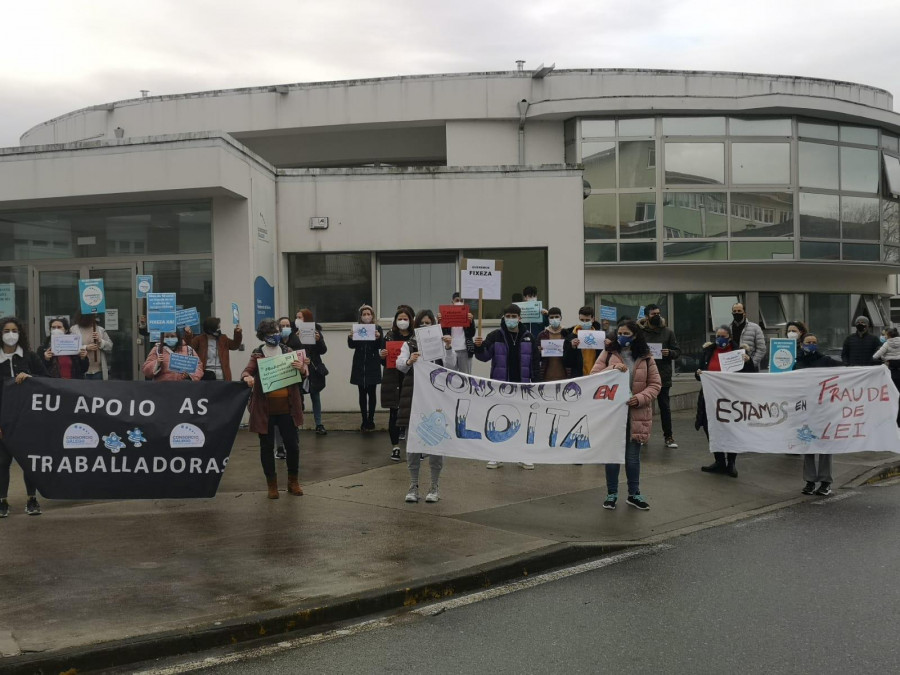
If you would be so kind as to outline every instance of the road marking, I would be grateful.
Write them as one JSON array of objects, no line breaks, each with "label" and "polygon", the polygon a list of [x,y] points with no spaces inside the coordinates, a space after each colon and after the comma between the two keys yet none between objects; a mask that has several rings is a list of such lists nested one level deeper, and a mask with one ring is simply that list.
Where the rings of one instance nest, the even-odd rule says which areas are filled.
[{"label": "road marking", "polygon": [[136,671],[136,675],[177,675],[274,655],[306,646],[310,646],[391,626],[412,614],[425,617],[435,616],[448,610],[472,604],[610,566],[630,559],[653,554],[674,548],[668,544],[658,544],[653,546],[637,548],[600,559],[513,582],[487,590],[436,603],[398,615],[365,621],[343,628],[280,642],[262,647],[247,649],[236,653],[178,664],[166,667]]},{"label": "road marking", "polygon": [[850,498],[858,496],[860,493],[855,491],[851,491],[840,494],[834,495],[812,502],[814,505],[818,505],[820,506],[838,502]]},{"label": "road marking", "polygon": [[783,517],[784,513],[782,510],[777,512],[773,512],[751,519],[738,522],[734,524],[734,527],[739,528],[747,527],[753,525],[778,519]]},{"label": "road marking", "polygon": [[889,480],[875,483],[868,486],[870,487],[885,487],[900,484],[900,476]]}]

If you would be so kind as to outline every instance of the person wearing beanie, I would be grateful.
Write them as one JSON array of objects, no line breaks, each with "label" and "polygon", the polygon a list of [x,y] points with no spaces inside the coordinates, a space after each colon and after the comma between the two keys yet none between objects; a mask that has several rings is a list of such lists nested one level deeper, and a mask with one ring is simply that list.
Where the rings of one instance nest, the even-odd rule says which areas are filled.
[{"label": "person wearing beanie", "polygon": [[879,365],[874,359],[874,355],[881,346],[880,339],[870,333],[870,322],[868,318],[862,315],[857,317],[854,323],[855,327],[855,332],[848,335],[843,344],[841,355],[841,360],[845,366],[868,366]]}]

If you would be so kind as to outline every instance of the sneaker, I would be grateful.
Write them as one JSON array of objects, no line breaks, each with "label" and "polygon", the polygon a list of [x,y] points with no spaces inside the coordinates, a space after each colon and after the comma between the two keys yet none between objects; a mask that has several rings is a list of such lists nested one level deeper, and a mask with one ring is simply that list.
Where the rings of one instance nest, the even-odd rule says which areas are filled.
[{"label": "sneaker", "polygon": [[488,461],[486,467],[488,469],[496,469],[502,466],[502,462],[494,461]]},{"label": "sneaker", "polygon": [[42,512],[40,506],[36,497],[33,496],[28,498],[25,509],[25,513],[28,515],[41,515]]},{"label": "sneaker", "polygon": [[285,450],[283,446],[278,446],[275,451],[275,455],[276,459],[286,459],[286,454]]},{"label": "sneaker", "polygon": [[411,485],[405,498],[405,502],[410,503],[418,503],[419,499],[418,485],[416,484]]},{"label": "sneaker", "polygon": [[0,518],[5,518],[9,516],[9,505],[7,501],[3,500],[0,504]]},{"label": "sneaker", "polygon": [[615,510],[617,503],[617,493],[609,493],[606,498],[602,505],[604,509]]},{"label": "sneaker", "polygon": [[815,491],[815,494],[819,496],[828,496],[832,494],[832,490],[830,488],[830,483],[822,482],[820,485],[819,489]]},{"label": "sneaker", "polygon": [[636,508],[639,510],[648,510],[650,509],[649,505],[642,495],[638,494],[633,495],[629,495],[626,500],[627,504]]},{"label": "sneaker", "polygon": [[675,442],[673,437],[670,436],[665,438],[665,446],[668,448],[672,449],[676,449],[680,446]]},{"label": "sneaker", "polygon": [[438,502],[440,498],[439,493],[439,489],[437,485],[432,485],[430,490],[426,496],[425,501],[427,503],[434,503]]},{"label": "sneaker", "polygon": [[535,467],[533,463],[529,463],[519,462],[518,465],[521,469],[528,470],[534,470]]},{"label": "sneaker", "polygon": [[807,481],[804,488],[800,492],[805,495],[810,495],[814,494],[816,487],[814,482]]},{"label": "sneaker", "polygon": [[390,457],[391,461],[397,462],[401,462],[401,455],[399,447],[393,447]]},{"label": "sneaker", "polygon": [[402,442],[402,440],[406,440],[406,430],[405,428],[401,430],[399,434],[399,438]]},{"label": "sneaker", "polygon": [[316,426],[315,431],[316,435],[327,435],[327,432],[324,426],[320,424]]}]

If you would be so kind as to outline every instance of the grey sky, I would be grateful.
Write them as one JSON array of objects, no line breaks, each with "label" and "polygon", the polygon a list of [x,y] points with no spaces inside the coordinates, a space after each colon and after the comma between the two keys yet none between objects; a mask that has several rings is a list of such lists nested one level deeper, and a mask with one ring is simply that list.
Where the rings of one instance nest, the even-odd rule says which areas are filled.
[{"label": "grey sky", "polygon": [[239,0],[92,0],[85,2],[35,0],[4,5],[4,37],[0,44],[0,146],[18,145],[19,135],[36,124],[80,107],[139,96],[139,89],[165,94],[256,85],[412,74],[513,69],[516,58],[526,59],[526,68],[555,62],[558,68],[612,67],[717,70],[775,73],[847,80],[881,87],[900,97],[900,3],[895,0],[857,0],[851,3],[828,0],[759,0],[733,3],[722,0],[598,0],[580,3],[544,0],[454,0],[448,3],[418,0],[269,0],[261,4]]}]

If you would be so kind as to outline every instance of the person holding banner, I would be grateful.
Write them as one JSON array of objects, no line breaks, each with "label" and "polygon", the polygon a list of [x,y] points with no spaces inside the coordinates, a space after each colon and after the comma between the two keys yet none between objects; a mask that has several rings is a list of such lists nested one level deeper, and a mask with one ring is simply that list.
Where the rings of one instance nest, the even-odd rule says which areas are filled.
[{"label": "person holding banner", "polygon": [[[279,498],[275,460],[273,452],[275,441],[274,429],[279,428],[286,450],[286,460],[288,472],[288,492],[296,497],[304,494],[299,482],[299,439],[297,430],[303,423],[302,402],[299,385],[293,384],[264,393],[258,365],[258,360],[273,357],[293,351],[283,343],[281,331],[274,319],[263,319],[257,327],[257,338],[264,343],[252,351],[248,364],[241,375],[242,380],[252,389],[249,405],[250,417],[248,430],[258,434],[260,443],[260,460],[267,483],[267,496],[270,500]],[[308,359],[296,358],[291,364],[292,368],[300,371],[304,377],[308,377]]]},{"label": "person holding banner", "polygon": [[354,339],[354,334],[352,330],[347,339],[348,347],[354,350],[351,370],[350,383],[357,385],[359,392],[359,406],[362,419],[360,431],[370,432],[375,430],[374,418],[376,405],[377,388],[382,379],[382,373],[380,353],[383,346],[383,331],[374,321],[374,310],[370,305],[364,304],[358,309],[358,323],[374,328],[372,339]]},{"label": "person holding banner", "polygon": [[[197,381],[203,378],[203,365],[193,348],[185,344],[179,332],[167,332],[162,334],[160,342],[152,349],[144,363],[142,371],[145,377],[154,381],[180,381],[184,380]],[[197,358],[196,366],[193,372],[184,372],[170,368],[170,363],[172,356],[177,355]]]},{"label": "person holding banner", "polygon": [[[562,327],[562,317],[561,310],[557,307],[553,307],[548,310],[548,327],[539,333],[536,339],[541,356],[541,381],[547,382],[568,379],[570,376],[565,365],[565,351],[570,348],[569,340],[570,334],[568,330]],[[563,341],[563,356],[548,356],[544,354],[543,343],[547,340]]]},{"label": "person holding banner", "polygon": [[322,422],[322,408],[320,392],[325,388],[328,371],[321,357],[327,352],[327,346],[322,331],[322,327],[314,321],[313,312],[308,308],[303,308],[297,311],[295,322],[295,327],[299,336],[301,324],[314,325],[314,344],[302,344],[310,360],[309,369],[309,394],[312,404],[315,426],[315,434],[320,435],[328,434]]},{"label": "person holding banner", "polygon": [[83,344],[77,356],[73,354],[59,355],[55,354],[52,348],[52,341],[55,336],[69,335],[69,323],[65,317],[59,317],[50,321],[50,334],[45,342],[39,349],[39,354],[44,360],[46,368],[50,377],[65,379],[83,379],[90,365],[87,356],[87,351]]},{"label": "person holding banner", "polygon": [[[715,343],[705,343],[700,363],[700,367],[695,373],[696,380],[700,380],[700,372],[705,371],[721,372],[720,355],[740,349],[744,349],[743,360],[744,364],[740,372],[757,372],[758,368],[750,356],[750,349],[748,345],[739,345],[732,339],[732,326],[724,324],[717,329]],[[701,466],[702,471],[712,473],[723,473],[735,478],[739,475],[736,469],[736,453],[714,452],[715,461],[709,465]],[[698,399],[698,405],[695,420],[695,429],[702,429],[709,439],[708,424],[704,395],[701,389]]]},{"label": "person holding banner", "polygon": [[233,338],[230,338],[221,331],[221,319],[217,317],[207,317],[203,322],[203,334],[194,336],[189,326],[184,328],[185,342],[191,346],[199,358],[204,370],[203,380],[210,380],[231,381],[232,375],[229,352],[238,350],[242,343],[243,336],[240,324],[235,325]]},{"label": "person holding banner", "polygon": [[89,367],[83,379],[102,380],[108,380],[108,354],[112,351],[113,343],[105,329],[97,323],[97,315],[85,315],[79,312],[74,317],[72,332],[79,332],[88,354]]},{"label": "person holding banner", "polygon": [[843,365],[839,361],[819,351],[817,338],[814,334],[806,333],[803,337],[794,367],[794,371],[809,368],[836,367]]},{"label": "person holding banner", "polygon": [[[6,382],[12,379],[18,386],[31,376],[46,377],[47,373],[43,360],[35,353],[30,350],[26,332],[23,322],[15,317],[0,318],[0,333],[2,333],[2,345],[0,345],[0,403]],[[9,505],[7,500],[12,460],[12,455],[3,442],[2,429],[0,429],[0,518],[9,517]],[[41,509],[36,496],[36,488],[26,474],[24,474],[27,499],[25,511],[27,515],[41,515]]]},{"label": "person holding banner", "polygon": [[[400,462],[402,458],[399,445],[400,439],[400,428],[397,423],[400,401],[400,392],[406,372],[398,369],[396,365],[388,362],[388,352],[386,348],[382,348],[379,353],[384,365],[384,369],[381,385],[381,407],[389,409],[389,435],[392,448],[390,459],[395,462]],[[385,336],[385,347],[389,343],[407,343],[412,336],[411,324],[414,316],[412,310],[406,306],[402,305],[397,309],[391,328]]]},{"label": "person holding banner", "polygon": [[[615,368],[630,375],[631,385],[631,395],[627,402],[629,408],[625,436],[625,468],[628,493],[627,504],[643,511],[649,510],[649,504],[640,491],[640,452],[642,444],[648,442],[652,427],[652,403],[661,390],[661,378],[656,363],[651,354],[642,329],[635,321],[629,320],[619,324],[616,340],[610,340],[592,368],[591,374]],[[608,494],[602,506],[606,509],[616,509],[620,464],[606,464],[605,469]]]}]

